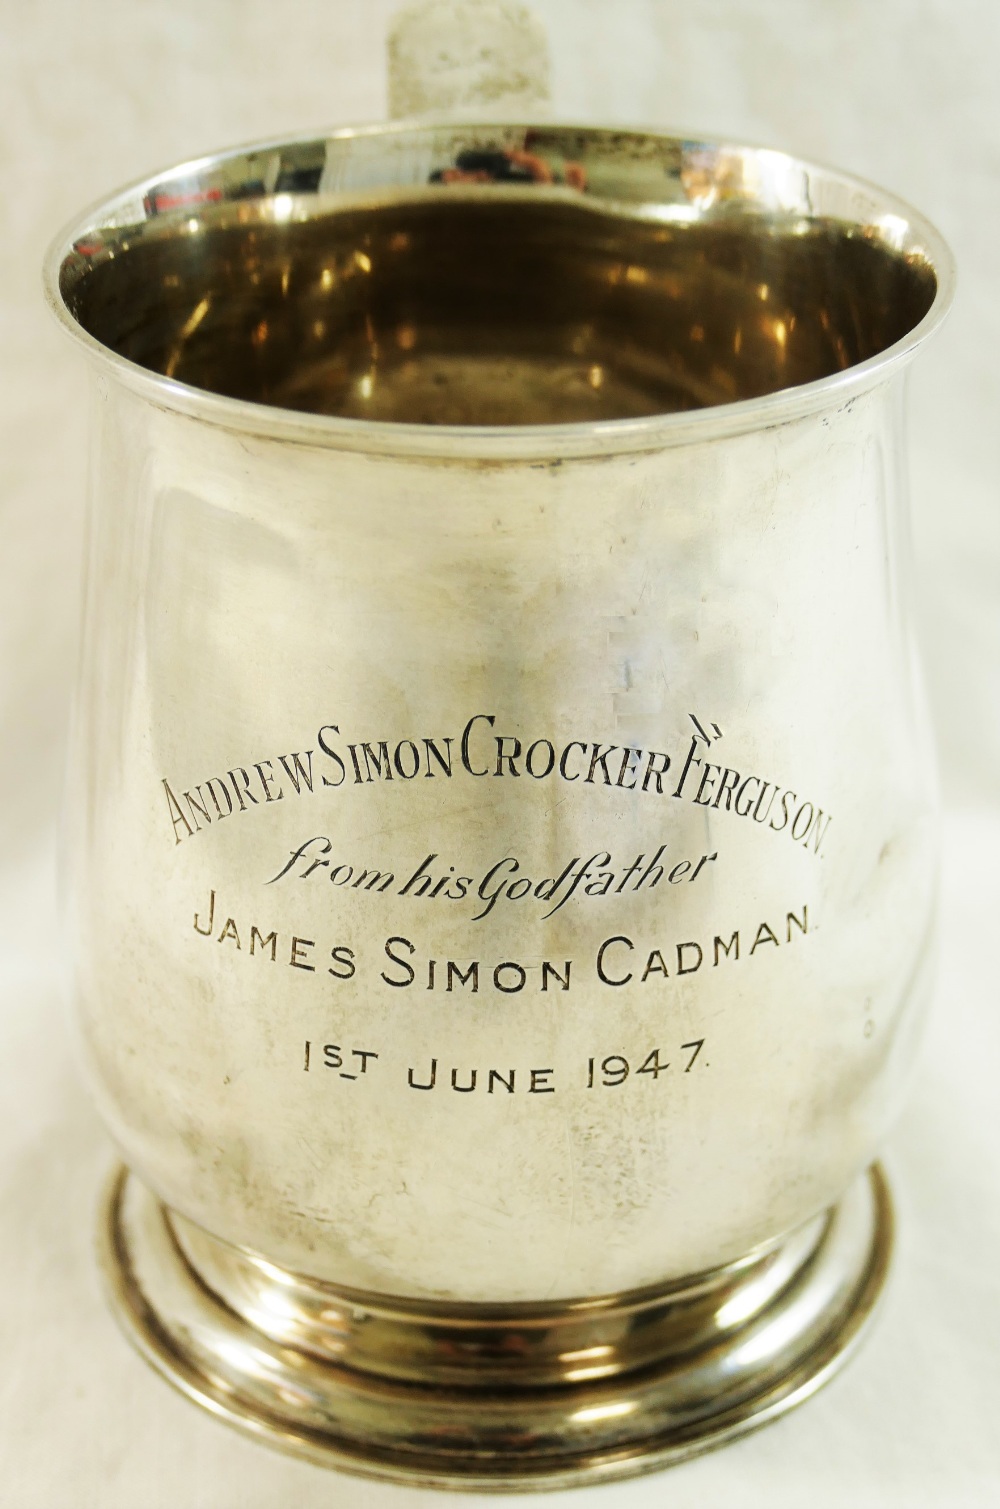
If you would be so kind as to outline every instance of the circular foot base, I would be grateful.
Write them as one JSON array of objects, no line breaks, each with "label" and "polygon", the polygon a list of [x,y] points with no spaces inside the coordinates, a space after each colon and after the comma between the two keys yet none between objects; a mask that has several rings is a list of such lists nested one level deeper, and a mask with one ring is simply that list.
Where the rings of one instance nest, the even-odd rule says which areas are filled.
[{"label": "circular foot base", "polygon": [[109,1187],[101,1228],[103,1264],[116,1314],[144,1357],[190,1398],[251,1435],[319,1463],[362,1474],[441,1488],[507,1491],[593,1483],[654,1470],[744,1434],[805,1400],[829,1379],[851,1352],[884,1284],[892,1242],[892,1209],[884,1176],[876,1164],[831,1210],[769,1251],[682,1285],[560,1304],[471,1306],[388,1299],[316,1283],[221,1243],[166,1209],[131,1173],[119,1171]]}]

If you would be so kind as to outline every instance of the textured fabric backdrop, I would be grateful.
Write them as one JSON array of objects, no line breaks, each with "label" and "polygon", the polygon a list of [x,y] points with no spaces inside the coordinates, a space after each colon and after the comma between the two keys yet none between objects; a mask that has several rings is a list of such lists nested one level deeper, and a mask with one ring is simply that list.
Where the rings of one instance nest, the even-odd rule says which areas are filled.
[{"label": "textured fabric backdrop", "polygon": [[[658,1478],[563,1496],[566,1504],[638,1506],[974,1506],[1000,1502],[1000,1240],[996,935],[1000,918],[1000,419],[998,254],[1000,242],[1000,6],[981,0],[536,0],[554,49],[556,114],[574,119],[676,126],[781,146],[873,179],[918,204],[950,239],[960,264],[960,298],[949,324],[913,370],[910,407],[917,602],[947,797],[939,1001],[909,1107],[888,1150],[902,1226],[896,1274],[878,1327],[850,1370],[806,1409],[747,1441]],[[90,0],[0,0],[0,213],[3,219],[0,514],[0,1499],[12,1509],[295,1509],[334,1504],[390,1509],[429,1504],[434,1496],[328,1475],[250,1445],[182,1402],[131,1354],[101,1304],[91,1253],[92,1201],[110,1153],[77,1076],[60,989],[54,838],[69,693],[76,653],[80,528],[86,466],[86,406],[83,368],[42,307],[38,268],[48,238],[84,204],[157,167],[233,142],[383,116],[386,0]]]}]

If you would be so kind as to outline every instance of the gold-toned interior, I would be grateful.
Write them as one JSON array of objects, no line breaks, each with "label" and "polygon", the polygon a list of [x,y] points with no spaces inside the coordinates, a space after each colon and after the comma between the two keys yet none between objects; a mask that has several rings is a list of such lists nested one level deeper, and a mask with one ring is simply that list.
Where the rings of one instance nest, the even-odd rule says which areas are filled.
[{"label": "gold-toned interior", "polygon": [[937,286],[926,261],[901,254],[864,231],[833,220],[736,215],[666,223],[544,197],[477,198],[452,191],[360,209],[310,208],[307,219],[246,205],[237,221],[227,206],[173,218],[94,261],[63,293],[78,322],[104,345],[146,368],[219,395],[297,410],[371,420],[450,425],[519,425],[633,418],[750,399],[828,376],[878,354],[906,335],[930,309]]}]

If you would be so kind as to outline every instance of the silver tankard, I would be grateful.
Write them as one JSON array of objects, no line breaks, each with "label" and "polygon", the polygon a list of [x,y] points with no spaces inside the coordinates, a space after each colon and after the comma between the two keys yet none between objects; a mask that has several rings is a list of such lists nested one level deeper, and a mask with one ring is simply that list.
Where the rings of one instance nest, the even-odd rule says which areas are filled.
[{"label": "silver tankard", "polygon": [[655,133],[481,118],[401,122],[224,152],[138,183],[82,218],[52,249],[48,295],[92,367],[94,434],[83,646],[71,755],[66,843],[77,1013],[93,1090],[125,1163],[103,1207],[103,1261],[116,1311],[142,1352],[188,1395],[261,1439],[361,1473],[475,1489],[549,1487],[643,1472],[744,1432],[809,1396],[845,1359],[878,1298],[891,1248],[891,1203],[874,1158],[903,1095],[927,997],[935,888],[934,768],[909,624],[902,397],[908,363],[945,314],[954,282],[950,254],[926,220],[883,191],[775,151]]}]

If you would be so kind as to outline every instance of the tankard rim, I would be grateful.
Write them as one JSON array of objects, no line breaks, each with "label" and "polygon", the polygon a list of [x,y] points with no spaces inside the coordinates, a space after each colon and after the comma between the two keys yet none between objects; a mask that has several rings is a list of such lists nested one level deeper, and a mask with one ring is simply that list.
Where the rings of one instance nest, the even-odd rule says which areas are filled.
[{"label": "tankard rim", "polygon": [[[472,119],[426,118],[341,127],[259,140],[180,162],[134,181],[75,216],[49,245],[42,271],[47,304],[101,374],[156,406],[224,429],[307,446],[432,459],[516,461],[639,453],[716,440],[788,423],[822,411],[838,410],[899,373],[941,324],[954,300],[956,276],[953,254],[936,227],[906,201],[863,178],[793,154],[741,140],[662,128],[500,120],[478,113]],[[936,290],[924,315],[900,338],[865,359],[817,379],[750,397],[693,409],[631,417],[534,424],[430,424],[330,415],[231,397],[156,372],[115,351],[82,325],[69,307],[64,291],[69,263],[85,238],[133,229],[150,219],[149,195],[169,183],[203,184],[220,170],[282,150],[380,145],[398,148],[401,136],[420,142],[476,143],[495,133],[543,135],[568,148],[581,142],[622,154],[644,147],[723,154],[766,165],[775,173],[801,175],[802,214],[809,219],[816,213],[862,231],[902,257],[920,258],[934,276]],[[607,212],[625,211],[619,199],[605,195]],[[490,185],[479,196],[504,195],[507,190]],[[768,209],[766,202],[747,195],[744,202]],[[769,207],[780,213],[794,213],[794,205]],[[274,198],[275,189],[257,198]]]}]

